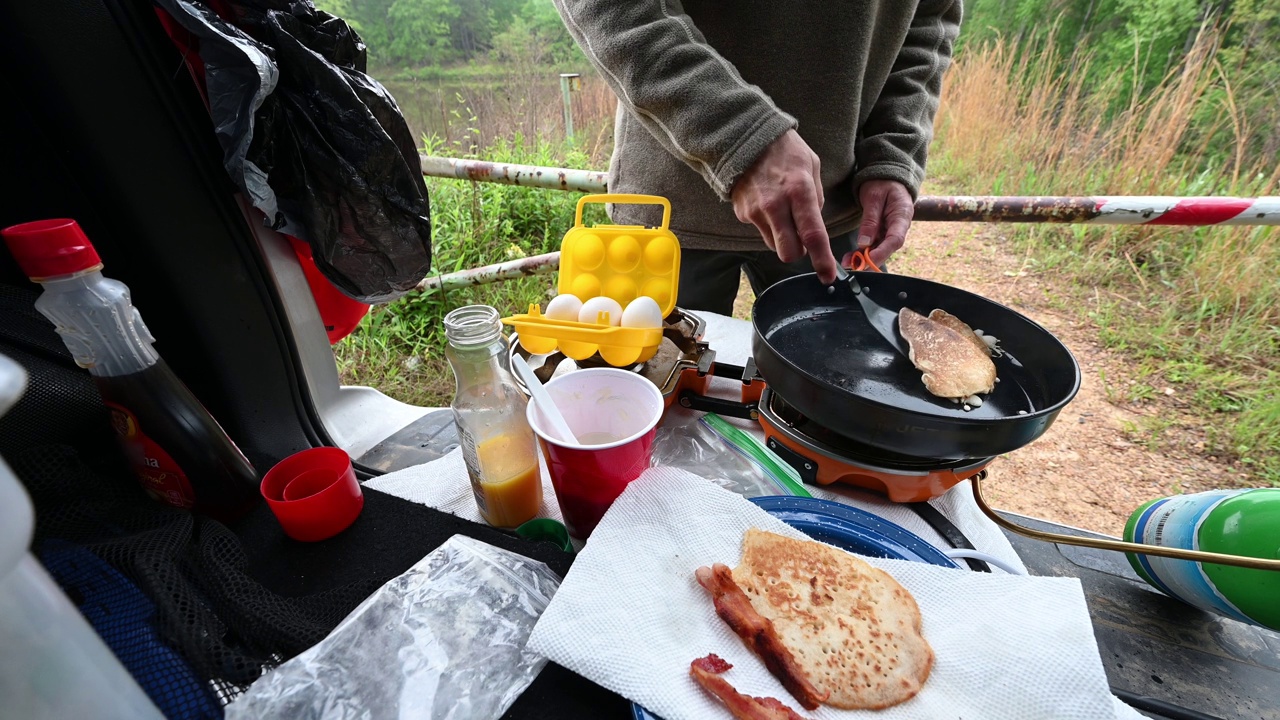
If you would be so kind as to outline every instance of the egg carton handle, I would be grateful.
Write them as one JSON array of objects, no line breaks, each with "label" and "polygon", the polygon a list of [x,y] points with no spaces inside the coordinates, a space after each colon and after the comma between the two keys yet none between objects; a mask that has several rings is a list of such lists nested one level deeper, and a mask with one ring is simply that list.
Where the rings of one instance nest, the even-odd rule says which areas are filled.
[{"label": "egg carton handle", "polygon": [[669,200],[664,197],[651,195],[618,193],[614,194],[605,193],[584,195],[577,203],[575,218],[575,227],[583,227],[583,211],[586,204],[591,203],[638,204],[654,204],[663,206],[663,215],[660,230],[668,230],[671,212],[671,206]]}]

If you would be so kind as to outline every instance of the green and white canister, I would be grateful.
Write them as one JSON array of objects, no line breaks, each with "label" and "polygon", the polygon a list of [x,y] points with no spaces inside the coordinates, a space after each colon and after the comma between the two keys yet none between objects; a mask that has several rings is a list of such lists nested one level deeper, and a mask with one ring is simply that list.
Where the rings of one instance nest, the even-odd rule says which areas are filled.
[{"label": "green and white canister", "polygon": [[[1125,526],[1124,539],[1131,542],[1267,559],[1280,559],[1280,488],[1221,490],[1162,498],[1145,503],[1132,514]],[[1197,607],[1245,622],[1280,630],[1280,572],[1164,558],[1144,554],[1126,553],[1133,568],[1144,580],[1169,595]]]}]

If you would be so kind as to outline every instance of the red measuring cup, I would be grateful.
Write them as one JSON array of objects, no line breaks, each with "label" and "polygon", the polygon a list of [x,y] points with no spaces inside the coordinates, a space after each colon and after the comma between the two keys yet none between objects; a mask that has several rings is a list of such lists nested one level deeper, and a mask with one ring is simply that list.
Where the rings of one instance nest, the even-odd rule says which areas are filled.
[{"label": "red measuring cup", "polygon": [[286,534],[295,540],[313,542],[329,538],[350,527],[363,508],[363,496],[348,453],[338,448],[322,447],[308,449],[285,458],[268,471],[261,482],[261,493]]}]

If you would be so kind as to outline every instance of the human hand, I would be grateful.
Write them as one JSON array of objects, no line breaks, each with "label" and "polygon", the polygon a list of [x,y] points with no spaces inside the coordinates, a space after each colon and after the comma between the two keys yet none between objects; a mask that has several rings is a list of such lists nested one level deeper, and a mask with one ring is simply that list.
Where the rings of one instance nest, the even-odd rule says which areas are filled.
[{"label": "human hand", "polygon": [[794,130],[789,130],[770,145],[733,186],[732,195],[734,209],[739,221],[756,225],[768,247],[784,262],[793,262],[808,254],[819,278],[826,284],[835,281],[837,268],[821,213],[824,198],[818,157]]},{"label": "human hand", "polygon": [[[870,247],[870,259],[878,266],[884,263],[891,255],[902,247],[914,215],[914,203],[908,190],[904,185],[894,180],[873,179],[860,184],[858,192],[863,215],[857,243],[858,248]],[[846,265],[850,264],[852,252],[845,255],[842,260]]]}]

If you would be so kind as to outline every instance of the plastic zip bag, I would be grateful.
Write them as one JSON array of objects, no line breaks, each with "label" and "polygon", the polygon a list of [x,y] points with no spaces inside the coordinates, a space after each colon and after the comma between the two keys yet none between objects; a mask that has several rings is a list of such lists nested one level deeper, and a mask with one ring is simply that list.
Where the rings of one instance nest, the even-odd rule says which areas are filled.
[{"label": "plastic zip bag", "polygon": [[664,426],[658,430],[653,446],[651,465],[679,468],[708,479],[726,489],[746,497],[785,495],[810,497],[797,472],[756,439],[713,413],[706,413],[694,423],[680,426]]},{"label": "plastic zip bag", "polygon": [[536,678],[546,661],[524,649],[529,635],[560,583],[547,565],[462,535],[455,535],[403,574],[391,580],[344,619],[326,639],[262,677],[226,709],[226,720],[273,718],[343,720],[382,720],[387,719],[496,720]]}]

